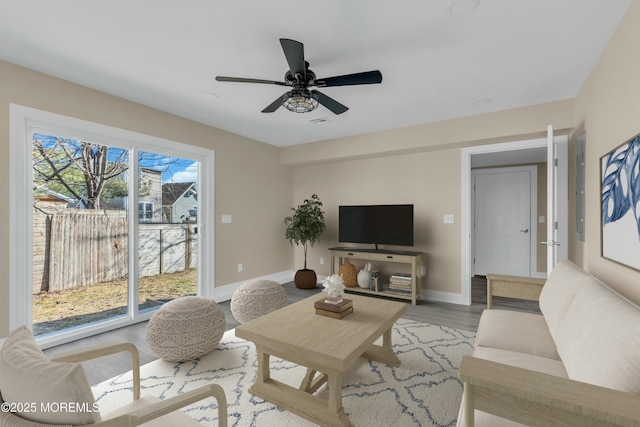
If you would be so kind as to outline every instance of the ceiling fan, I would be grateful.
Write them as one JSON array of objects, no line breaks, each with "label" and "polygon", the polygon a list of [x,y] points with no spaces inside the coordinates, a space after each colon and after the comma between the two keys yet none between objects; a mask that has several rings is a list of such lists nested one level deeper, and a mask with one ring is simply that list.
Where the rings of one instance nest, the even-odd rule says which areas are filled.
[{"label": "ceiling fan", "polygon": [[285,74],[283,82],[268,80],[234,77],[216,76],[216,81],[227,82],[258,83],[292,87],[292,89],[279,97],[261,111],[267,113],[275,112],[281,105],[291,111],[300,113],[312,111],[320,104],[324,106],[337,115],[346,112],[349,108],[318,90],[309,90],[309,87],[331,87],[382,83],[382,74],[377,70],[352,74],[317,79],[315,73],[309,69],[309,63],[305,61],[303,44],[297,41],[289,39],[280,39],[280,42],[290,69]]}]

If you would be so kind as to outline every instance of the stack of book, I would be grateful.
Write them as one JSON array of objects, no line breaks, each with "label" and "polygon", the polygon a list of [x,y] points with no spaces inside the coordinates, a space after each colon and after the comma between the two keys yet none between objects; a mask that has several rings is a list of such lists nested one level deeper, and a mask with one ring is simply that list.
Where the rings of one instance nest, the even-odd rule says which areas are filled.
[{"label": "stack of book", "polygon": [[378,291],[381,290],[380,285],[380,276],[379,271],[375,270],[370,272],[370,282],[369,286],[370,290]]},{"label": "stack of book", "polygon": [[341,319],[353,312],[353,301],[349,299],[345,299],[340,303],[336,304],[330,303],[325,302],[324,297],[314,303],[315,312],[317,314],[338,319]]},{"label": "stack of book", "polygon": [[412,279],[411,274],[399,273],[393,273],[390,278],[389,291],[399,293],[407,294],[411,294],[412,290]]}]

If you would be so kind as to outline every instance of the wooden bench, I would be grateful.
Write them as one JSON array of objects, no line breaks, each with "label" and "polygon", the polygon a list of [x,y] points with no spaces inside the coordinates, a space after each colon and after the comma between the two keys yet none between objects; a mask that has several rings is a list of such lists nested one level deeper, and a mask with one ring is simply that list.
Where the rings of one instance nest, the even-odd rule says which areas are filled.
[{"label": "wooden bench", "polygon": [[487,274],[487,309],[491,309],[493,296],[513,298],[532,301],[538,301],[541,291],[546,279],[505,275],[491,274]]}]

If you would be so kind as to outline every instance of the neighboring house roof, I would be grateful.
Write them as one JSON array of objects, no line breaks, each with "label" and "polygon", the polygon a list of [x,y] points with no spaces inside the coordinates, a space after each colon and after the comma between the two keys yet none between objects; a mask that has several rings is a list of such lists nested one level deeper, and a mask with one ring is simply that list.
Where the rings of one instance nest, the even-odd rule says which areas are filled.
[{"label": "neighboring house roof", "polygon": [[76,203],[78,200],[74,198],[70,197],[54,191],[50,189],[43,185],[38,185],[40,186],[34,184],[33,187],[34,193],[34,197],[39,198],[50,198],[57,199],[69,203]]},{"label": "neighboring house roof", "polygon": [[197,192],[197,188],[195,182],[185,182],[183,183],[167,183],[162,185],[162,202],[163,206],[172,206],[188,191],[193,190]]}]

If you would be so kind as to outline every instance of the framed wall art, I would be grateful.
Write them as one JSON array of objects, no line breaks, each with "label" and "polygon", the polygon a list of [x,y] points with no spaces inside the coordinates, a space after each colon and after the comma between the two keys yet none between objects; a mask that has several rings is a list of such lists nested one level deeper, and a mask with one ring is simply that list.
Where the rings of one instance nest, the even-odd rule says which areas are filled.
[{"label": "framed wall art", "polygon": [[601,158],[601,251],[602,257],[640,271],[640,133],[608,153]]}]

